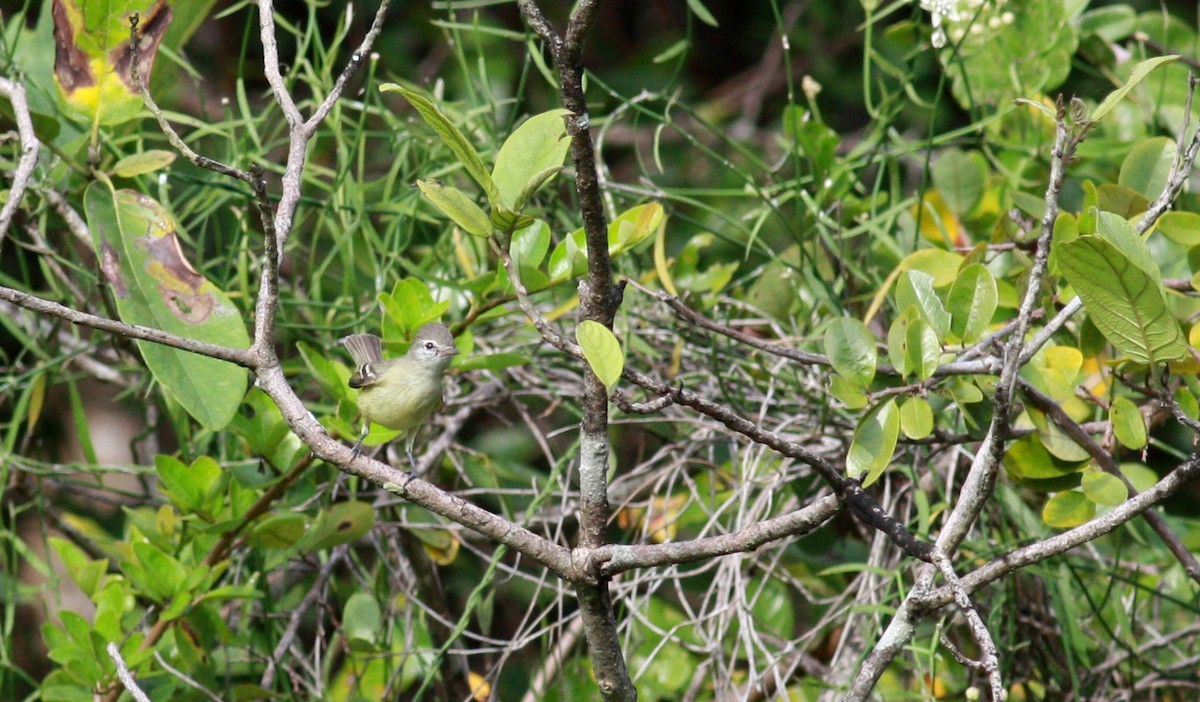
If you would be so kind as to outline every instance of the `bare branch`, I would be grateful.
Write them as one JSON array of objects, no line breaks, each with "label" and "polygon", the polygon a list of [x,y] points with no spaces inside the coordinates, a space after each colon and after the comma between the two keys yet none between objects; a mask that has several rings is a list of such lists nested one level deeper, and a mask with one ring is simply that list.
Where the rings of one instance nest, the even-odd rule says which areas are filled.
[{"label": "bare branch", "polygon": [[52,301],[10,288],[0,286],[0,299],[38,313],[61,318],[75,324],[155,343],[229,362],[253,370],[257,365],[257,360],[250,352],[186,338],[156,329],[122,322],[76,310]]},{"label": "bare branch", "polygon": [[590,553],[603,575],[611,576],[627,570],[692,562],[729,554],[752,551],[765,544],[785,538],[805,535],[820,527],[842,510],[842,502],[834,496],[828,496],[802,508],[774,518],[756,523],[738,532],[677,542],[643,545],[604,545]]},{"label": "bare branch", "polygon": [[31,116],[23,87],[20,83],[0,78],[0,94],[8,98],[14,113],[22,152],[10,186],[8,199],[0,210],[0,249],[3,249],[3,242],[15,213],[22,201],[37,162],[39,143],[33,128]]}]

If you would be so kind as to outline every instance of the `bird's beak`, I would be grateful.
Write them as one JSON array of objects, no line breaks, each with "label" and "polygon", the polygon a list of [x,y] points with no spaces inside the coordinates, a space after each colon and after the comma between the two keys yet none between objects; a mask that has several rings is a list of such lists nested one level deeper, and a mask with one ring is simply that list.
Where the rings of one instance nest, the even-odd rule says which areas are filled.
[{"label": "bird's beak", "polygon": [[458,349],[454,347],[450,347],[449,349],[440,350],[440,354],[447,357],[452,357],[460,353]]}]

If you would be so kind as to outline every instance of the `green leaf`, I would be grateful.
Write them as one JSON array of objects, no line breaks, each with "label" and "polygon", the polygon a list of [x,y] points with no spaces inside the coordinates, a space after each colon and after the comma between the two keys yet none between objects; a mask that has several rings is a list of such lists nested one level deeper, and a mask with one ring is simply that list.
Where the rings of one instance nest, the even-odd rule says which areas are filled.
[{"label": "green leaf", "polygon": [[177,156],[174,152],[162,150],[147,150],[121,159],[110,168],[110,174],[117,177],[129,178],[163,169],[173,163]]},{"label": "green leaf", "polygon": [[1200,419],[1200,403],[1192,392],[1187,387],[1179,386],[1172,395],[1174,400],[1185,414],[1193,419]]},{"label": "green leaf", "polygon": [[1163,214],[1156,223],[1155,229],[1163,234],[1168,239],[1176,243],[1189,247],[1200,245],[1200,215],[1192,212],[1184,212],[1176,211]]},{"label": "green leaf", "polygon": [[1135,403],[1127,397],[1118,397],[1112,403],[1109,413],[1110,420],[1114,433],[1121,444],[1127,448],[1138,451],[1147,445],[1147,429],[1143,416]]},{"label": "green leaf", "polygon": [[297,546],[304,551],[317,551],[332,548],[338,545],[356,540],[368,532],[373,525],[375,512],[371,503],[350,500],[333,504],[319,514],[314,524]]},{"label": "green leaf", "polygon": [[538,290],[548,285],[549,277],[538,269],[549,250],[550,228],[543,220],[536,220],[533,224],[515,232],[510,243],[509,252],[521,280],[529,290]]},{"label": "green leaf", "polygon": [[941,355],[941,350],[936,332],[925,319],[916,319],[908,326],[905,342],[905,351],[908,357],[908,367],[922,380],[930,378],[938,367]]},{"label": "green leaf", "polygon": [[1095,503],[1090,500],[1083,493],[1075,491],[1059,492],[1047,502],[1043,509],[1042,518],[1047,525],[1056,528],[1072,528],[1088,522],[1095,515]]},{"label": "green leaf", "polygon": [[1114,5],[1090,10],[1080,16],[1079,25],[1081,31],[1087,33],[1095,33],[1105,41],[1110,43],[1122,40],[1135,30],[1137,18],[1135,10],[1127,5]]},{"label": "green leaf", "polygon": [[467,195],[458,189],[433,180],[418,180],[417,185],[423,196],[441,212],[464,230],[473,235],[486,238],[493,232],[491,218]]},{"label": "green leaf", "polygon": [[835,375],[830,380],[830,392],[837,400],[841,402],[849,409],[858,410],[867,406],[869,399],[863,391],[862,386],[839,375]]},{"label": "green leaf", "polygon": [[900,416],[900,426],[906,437],[915,440],[924,439],[932,434],[934,427],[934,419],[932,409],[927,400],[921,397],[914,397],[907,398],[899,408]]},{"label": "green leaf", "polygon": [[576,338],[590,367],[610,393],[620,378],[625,360],[620,344],[613,333],[606,326],[590,320],[584,320],[576,328]]},{"label": "green leaf", "polygon": [[1089,471],[1084,474],[1081,486],[1084,495],[1094,503],[1107,506],[1119,506],[1127,500],[1129,495],[1127,487],[1121,479],[1116,476],[1100,471]]},{"label": "green leaf", "polygon": [[1012,443],[1002,460],[1007,472],[1016,479],[1027,479],[1042,480],[1058,478],[1078,473],[1082,466],[1077,463],[1069,463],[1052,457],[1043,445],[1037,435],[1029,435]]},{"label": "green leaf", "polygon": [[903,271],[920,271],[932,275],[934,287],[941,287],[951,284],[958,275],[964,257],[957,253],[943,249],[931,248],[919,250],[905,257],[899,265],[898,270]]},{"label": "green leaf", "polygon": [[1165,187],[1177,152],[1176,142],[1165,137],[1157,137],[1144,140],[1136,145],[1125,158],[1120,169],[1118,184],[1139,193],[1149,200],[1155,199]]},{"label": "green leaf", "polygon": [[975,208],[985,191],[989,174],[986,159],[977,151],[964,151],[951,147],[940,154],[932,167],[932,178],[934,186],[948,207],[960,217],[966,216]]},{"label": "green leaf", "polygon": [[283,512],[268,516],[256,524],[251,532],[250,539],[253,544],[260,548],[283,549],[290,548],[303,538],[309,526],[309,519],[305,514],[296,512]]},{"label": "green leaf", "polygon": [[878,361],[874,337],[863,322],[853,318],[843,317],[834,320],[826,330],[824,337],[824,350],[835,371],[846,379],[855,383],[861,387],[869,385],[874,378]]},{"label": "green leaf", "polygon": [[910,270],[902,273],[899,277],[895,293],[896,297],[897,309],[904,310],[911,305],[917,308],[922,318],[930,324],[939,340],[949,331],[951,324],[951,317],[934,289],[932,276],[922,271]]},{"label": "green leaf", "polygon": [[901,377],[906,377],[914,370],[908,350],[908,331],[910,326],[919,320],[919,313],[915,306],[908,306],[893,320],[888,333],[888,349],[889,359],[893,367]]},{"label": "green leaf", "polygon": [[424,120],[437,134],[463,165],[467,172],[484,190],[488,200],[493,206],[501,203],[501,198],[496,185],[478,153],[465,136],[440,110],[433,102],[419,93],[394,83],[387,83],[380,86],[382,92],[398,92],[414,107]]},{"label": "green leaf", "polygon": [[[249,339],[240,312],[223,292],[199,274],[183,255],[175,221],[168,211],[152,198],[130,190],[113,191],[102,182],[93,182],[85,192],[85,208],[101,270],[114,295],[119,316],[124,322],[157,328],[184,337],[236,349],[249,347]],[[143,341],[136,342],[151,373],[173,399],[206,428],[215,431],[224,428],[232,418],[246,393],[247,371],[228,362]]]},{"label": "green leaf", "polygon": [[158,47],[171,21],[171,10],[163,0],[108,0],[104,2],[80,2],[76,0],[59,0],[53,11],[55,51],[54,76],[61,97],[70,110],[95,125],[114,125],[133,119],[141,112],[143,100],[134,83],[130,58],[130,14],[136,11],[140,14],[138,48],[138,74],[147,86]]},{"label": "green leaf", "polygon": [[607,235],[609,254],[614,256],[633,248],[653,235],[661,229],[664,223],[664,211],[659,203],[648,203],[643,205],[633,207],[614,218],[608,226]]},{"label": "green leaf", "polygon": [[159,454],[155,458],[155,466],[161,481],[171,499],[185,512],[195,512],[203,506],[212,487],[221,476],[221,470],[218,464],[210,457],[205,456],[197,458],[189,468],[173,456]]},{"label": "green leaf", "polygon": [[700,21],[710,26],[715,27],[719,26],[716,19],[700,0],[687,0],[688,6]]},{"label": "green leaf", "polygon": [[384,311],[381,328],[385,346],[385,357],[396,340],[411,340],[419,328],[429,322],[438,320],[451,304],[449,300],[435,302],[425,282],[416,278],[404,278],[397,281],[391,293],[381,293],[377,299]]},{"label": "green leaf", "polygon": [[567,136],[564,117],[571,114],[567,109],[556,109],[530,117],[507,138],[497,154],[492,174],[492,178],[500,197],[499,202],[511,211],[520,212],[528,200],[539,187],[560,170],[570,146],[570,141]]},{"label": "green leaf", "polygon": [[1151,72],[1159,66],[1178,60],[1179,55],[1166,55],[1145,60],[1136,65],[1132,70],[1129,78],[1124,85],[1108,95],[1092,113],[1089,119],[1093,123],[1098,122],[1114,109],[1119,102]]},{"label": "green leaf", "polygon": [[92,560],[78,547],[69,541],[52,535],[49,539],[50,544],[62,561],[72,579],[83,593],[88,597],[92,597],[103,582],[109,563],[108,559]]},{"label": "green leaf", "polygon": [[373,595],[366,592],[359,591],[350,596],[344,608],[342,618],[343,631],[352,645],[355,641],[371,645],[375,643],[382,627],[382,613],[379,604]]},{"label": "green leaf", "polygon": [[856,478],[865,474],[863,485],[868,486],[877,480],[890,463],[898,439],[900,428],[900,418],[893,398],[888,398],[864,415],[859,423],[846,459],[848,477]]},{"label": "green leaf", "polygon": [[1158,481],[1158,475],[1154,470],[1143,464],[1139,463],[1122,463],[1119,467],[1121,472],[1137,491],[1143,492],[1153,487]]},{"label": "green leaf", "polygon": [[1124,219],[1111,213],[1100,212],[1097,219],[1097,235],[1084,235],[1062,246],[1058,252],[1058,265],[1083,302],[1096,326],[1113,345],[1137,362],[1150,364],[1179,359],[1187,355],[1187,347],[1181,330],[1168,305],[1158,269],[1145,245]]},{"label": "green leaf", "polygon": [[144,540],[133,543],[133,550],[145,576],[151,594],[156,596],[157,602],[165,602],[175,595],[187,576],[187,571],[179,561]]},{"label": "green leaf", "polygon": [[548,266],[551,283],[558,283],[583,274],[587,269],[587,256],[585,236],[581,229],[563,238],[551,253]]},{"label": "green leaf", "polygon": [[972,264],[963,269],[953,283],[948,296],[948,307],[952,319],[951,330],[966,344],[971,344],[980,339],[989,328],[998,303],[998,290],[995,279],[983,264]]}]

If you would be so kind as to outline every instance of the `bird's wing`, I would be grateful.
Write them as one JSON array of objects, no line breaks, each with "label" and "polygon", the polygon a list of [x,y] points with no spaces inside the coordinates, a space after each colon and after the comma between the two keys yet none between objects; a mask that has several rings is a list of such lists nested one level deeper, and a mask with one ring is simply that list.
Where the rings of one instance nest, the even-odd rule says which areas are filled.
[{"label": "bird's wing", "polygon": [[372,384],[376,379],[375,371],[372,366],[382,360],[381,339],[373,334],[354,334],[342,338],[338,342],[345,346],[350,354],[356,368],[348,382],[350,387],[357,388]]}]

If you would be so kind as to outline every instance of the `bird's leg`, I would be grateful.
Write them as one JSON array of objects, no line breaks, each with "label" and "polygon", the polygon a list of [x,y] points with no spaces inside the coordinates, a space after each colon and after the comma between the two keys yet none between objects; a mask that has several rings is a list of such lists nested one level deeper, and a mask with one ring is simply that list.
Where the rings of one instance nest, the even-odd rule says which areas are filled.
[{"label": "bird's leg", "polygon": [[370,423],[365,421],[359,437],[352,448],[353,453],[352,460],[356,459],[361,455],[363,442],[369,432]]},{"label": "bird's leg", "polygon": [[413,449],[417,431],[411,430],[406,440],[406,454],[411,468],[410,473],[411,476],[415,477],[417,473],[417,464],[414,457]]}]

